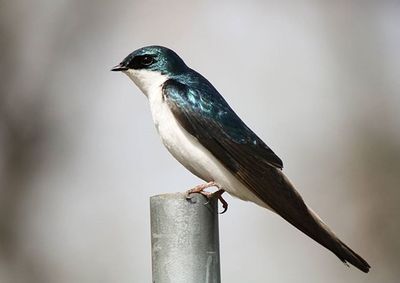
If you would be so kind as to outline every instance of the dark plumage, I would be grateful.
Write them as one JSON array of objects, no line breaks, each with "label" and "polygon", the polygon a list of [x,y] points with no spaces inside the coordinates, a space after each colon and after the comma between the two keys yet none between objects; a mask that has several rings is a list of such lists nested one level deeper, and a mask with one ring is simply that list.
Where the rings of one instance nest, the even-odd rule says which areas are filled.
[{"label": "dark plumage", "polygon": [[368,272],[370,267],[368,263],[337,238],[335,234],[313,213],[309,210],[301,197],[287,178],[281,171],[283,166],[282,162],[266,144],[243,123],[220,95],[215,95],[217,92],[209,82],[196,73],[192,74],[199,80],[194,85],[192,80],[189,88],[183,80],[178,78],[167,81],[163,88],[163,93],[169,104],[175,116],[180,122],[182,126],[223,163],[225,167],[229,170],[256,195],[277,213],[297,228],[333,252],[344,262],[349,262],[364,272]]},{"label": "dark plumage", "polygon": [[155,71],[167,76],[169,78],[162,84],[162,98],[168,105],[179,124],[218,160],[238,180],[265,204],[297,228],[334,253],[341,261],[350,263],[364,272],[368,272],[370,267],[368,263],[342,242],[319,218],[315,213],[310,210],[292,184],[282,172],[283,164],[281,160],[236,114],[209,81],[195,71],[189,68],[176,53],[169,49],[158,46],[150,46],[138,50],[132,53],[116,68]]}]

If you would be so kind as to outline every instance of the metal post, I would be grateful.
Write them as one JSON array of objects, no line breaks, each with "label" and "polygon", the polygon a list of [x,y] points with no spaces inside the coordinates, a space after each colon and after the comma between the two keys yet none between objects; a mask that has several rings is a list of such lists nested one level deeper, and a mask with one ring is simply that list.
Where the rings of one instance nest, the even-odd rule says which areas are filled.
[{"label": "metal post", "polygon": [[158,195],[150,197],[151,221],[152,265],[152,273],[153,283],[197,283],[201,282],[214,283],[220,283],[220,268],[219,245],[218,218],[218,210],[217,201],[213,199],[209,201],[203,196],[199,194],[191,194],[192,199],[187,201],[185,193],[168,194]]}]

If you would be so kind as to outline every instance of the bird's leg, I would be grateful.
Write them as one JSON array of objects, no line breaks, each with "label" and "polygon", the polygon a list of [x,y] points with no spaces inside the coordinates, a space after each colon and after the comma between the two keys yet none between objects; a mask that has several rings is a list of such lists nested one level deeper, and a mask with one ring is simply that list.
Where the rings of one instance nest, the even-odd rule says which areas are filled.
[{"label": "bird's leg", "polygon": [[[223,208],[223,211],[219,214],[222,214],[226,212],[228,208],[228,203],[223,199],[222,194],[225,192],[218,183],[217,183],[213,181],[210,182],[198,185],[191,189],[186,192],[186,199],[191,199],[190,194],[195,193],[199,193],[203,195],[209,199],[216,196],[221,203]],[[203,191],[207,188],[212,187],[214,186],[219,190],[213,193],[212,193],[205,191]]]}]

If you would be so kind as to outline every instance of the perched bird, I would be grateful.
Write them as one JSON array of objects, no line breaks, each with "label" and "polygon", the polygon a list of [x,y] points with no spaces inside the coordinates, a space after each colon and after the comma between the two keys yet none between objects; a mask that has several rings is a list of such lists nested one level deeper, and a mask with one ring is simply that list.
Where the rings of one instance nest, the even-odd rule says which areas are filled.
[{"label": "perched bird", "polygon": [[306,204],[287,177],[282,172],[283,164],[281,160],[237,115],[210,82],[200,74],[188,67],[174,51],[161,46],[149,46],[137,50],[128,55],[120,64],[114,67],[111,71],[121,71],[131,78],[148,99],[154,123],[163,143],[172,155],[192,173],[207,182],[194,188],[191,192],[202,192],[206,187],[215,186],[219,188],[216,193],[226,207],[221,195],[225,191],[240,199],[253,202],[278,214],[294,226],[331,251],[344,263],[350,263],[365,273],[371,268],[368,263],[339,239],[317,215]]}]

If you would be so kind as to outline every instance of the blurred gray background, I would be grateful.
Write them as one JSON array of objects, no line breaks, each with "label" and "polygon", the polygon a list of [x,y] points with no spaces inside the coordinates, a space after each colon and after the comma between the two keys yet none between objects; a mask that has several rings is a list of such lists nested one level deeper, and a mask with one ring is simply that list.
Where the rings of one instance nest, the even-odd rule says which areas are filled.
[{"label": "blurred gray background", "polygon": [[158,1],[2,0],[0,6],[1,71],[0,76],[0,283],[151,282],[149,196],[165,192],[183,191],[201,182],[172,158],[160,143],[152,122],[146,99],[126,76],[108,71],[130,52],[145,45],[156,44],[168,46],[182,56],[186,63],[206,76],[224,96],[236,111],[284,161],[285,171],[307,201],[342,239],[369,261],[372,271],[366,275],[353,268],[347,268],[332,254],[273,214],[253,205],[227,197],[231,208],[220,219],[222,282],[397,282],[400,275],[400,106],[400,1]]}]

